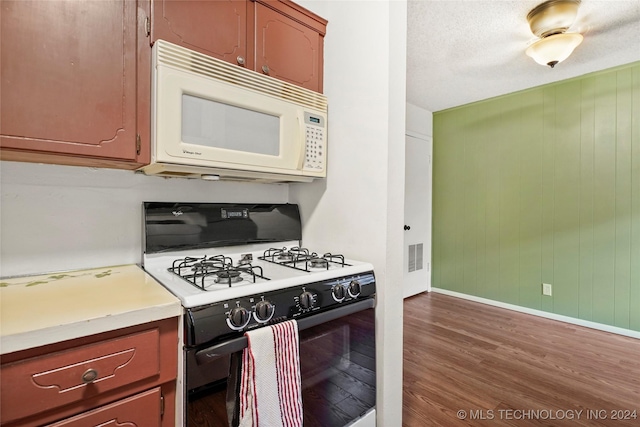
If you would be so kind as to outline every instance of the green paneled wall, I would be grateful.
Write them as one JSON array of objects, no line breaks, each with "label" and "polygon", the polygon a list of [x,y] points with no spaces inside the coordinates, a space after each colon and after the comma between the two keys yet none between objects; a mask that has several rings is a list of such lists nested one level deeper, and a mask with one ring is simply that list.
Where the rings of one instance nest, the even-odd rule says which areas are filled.
[{"label": "green paneled wall", "polygon": [[[605,324],[640,331],[640,62],[629,65],[440,112],[434,114],[433,286],[454,291]],[[542,282],[553,284],[553,296],[542,296]]]}]

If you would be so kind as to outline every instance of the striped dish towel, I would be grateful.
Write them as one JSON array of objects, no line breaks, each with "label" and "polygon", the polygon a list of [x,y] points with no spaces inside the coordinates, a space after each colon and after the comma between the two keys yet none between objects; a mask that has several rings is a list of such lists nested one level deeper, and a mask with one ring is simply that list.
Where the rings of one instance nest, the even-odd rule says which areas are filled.
[{"label": "striped dish towel", "polygon": [[239,427],[302,427],[303,423],[298,328],[295,319],[270,326],[263,327],[246,333],[248,340],[248,347],[243,350],[242,370],[240,380],[240,418]]}]

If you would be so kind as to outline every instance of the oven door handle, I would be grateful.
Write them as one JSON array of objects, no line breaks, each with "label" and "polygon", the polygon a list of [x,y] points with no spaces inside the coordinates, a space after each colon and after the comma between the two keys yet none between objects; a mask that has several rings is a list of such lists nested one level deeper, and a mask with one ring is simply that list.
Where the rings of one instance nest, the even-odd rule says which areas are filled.
[{"label": "oven door handle", "polygon": [[[369,298],[318,314],[297,320],[298,330],[303,330],[328,322],[338,319],[342,317],[375,307],[375,298]],[[246,336],[242,336],[198,351],[195,354],[196,360],[199,365],[205,364],[213,361],[218,357],[234,353],[245,349],[248,345],[248,341]]]}]

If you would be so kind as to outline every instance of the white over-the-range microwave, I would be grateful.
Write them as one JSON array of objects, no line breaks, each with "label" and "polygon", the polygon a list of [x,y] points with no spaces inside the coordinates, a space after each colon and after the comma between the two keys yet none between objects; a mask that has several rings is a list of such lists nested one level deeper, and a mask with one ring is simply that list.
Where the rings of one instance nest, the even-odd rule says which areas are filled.
[{"label": "white over-the-range microwave", "polygon": [[158,39],[153,47],[151,163],[141,169],[145,174],[189,178],[247,180],[270,182],[309,182],[316,178],[326,178],[327,158],[327,98],[320,94]]}]

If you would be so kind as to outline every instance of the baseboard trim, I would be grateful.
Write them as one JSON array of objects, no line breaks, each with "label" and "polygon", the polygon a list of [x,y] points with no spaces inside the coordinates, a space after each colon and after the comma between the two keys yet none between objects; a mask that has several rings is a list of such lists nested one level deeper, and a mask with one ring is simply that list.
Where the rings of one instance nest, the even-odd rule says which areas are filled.
[{"label": "baseboard trim", "polygon": [[634,338],[640,339],[640,331],[636,331],[594,322],[548,312],[515,305],[457,292],[439,288],[433,287],[430,289],[433,292],[468,300],[493,306],[550,319],[585,327]]}]

